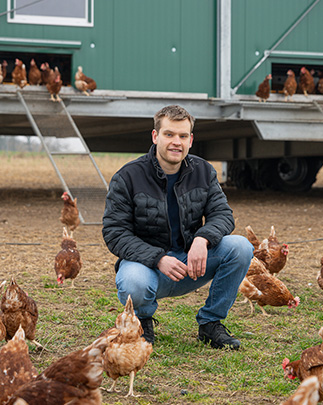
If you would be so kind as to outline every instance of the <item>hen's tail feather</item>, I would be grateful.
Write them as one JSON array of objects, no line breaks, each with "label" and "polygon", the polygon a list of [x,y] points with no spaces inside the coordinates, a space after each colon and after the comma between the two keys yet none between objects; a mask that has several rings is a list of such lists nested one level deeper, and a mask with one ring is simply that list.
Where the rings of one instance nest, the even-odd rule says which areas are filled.
[{"label": "hen's tail feather", "polygon": [[250,225],[245,228],[247,234],[247,238],[252,245],[257,249],[259,247],[260,243],[260,242],[254,232]]}]

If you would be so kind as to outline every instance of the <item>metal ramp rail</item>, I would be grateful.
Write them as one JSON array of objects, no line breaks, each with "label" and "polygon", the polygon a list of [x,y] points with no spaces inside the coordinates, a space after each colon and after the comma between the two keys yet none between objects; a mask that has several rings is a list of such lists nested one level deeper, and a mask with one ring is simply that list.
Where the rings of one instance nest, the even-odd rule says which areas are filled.
[{"label": "metal ramp rail", "polygon": [[19,89],[17,95],[26,112],[26,114],[36,136],[37,135],[53,166],[62,184],[64,190],[68,192],[73,199],[77,197],[77,203],[79,210],[79,215],[81,222],[85,225],[97,225],[102,223],[102,219],[108,185],[103,176],[75,123],[62,100],[55,103],[48,98],[48,94],[37,94],[37,105],[41,99],[42,105],[42,114],[35,112],[35,95],[26,93],[25,91],[23,95]]}]

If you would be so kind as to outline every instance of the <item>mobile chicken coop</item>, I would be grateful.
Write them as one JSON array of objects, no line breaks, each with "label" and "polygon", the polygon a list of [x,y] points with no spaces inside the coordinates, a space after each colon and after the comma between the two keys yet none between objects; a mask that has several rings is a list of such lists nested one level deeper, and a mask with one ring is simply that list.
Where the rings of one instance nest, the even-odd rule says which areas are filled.
[{"label": "mobile chicken coop", "polygon": [[[7,76],[0,88],[0,135],[37,135],[43,138],[46,147],[46,138],[78,136],[84,151],[129,152],[146,153],[151,142],[152,117],[157,110],[168,104],[180,104],[196,117],[195,138],[192,151],[209,160],[228,161],[228,179],[238,187],[258,189],[270,187],[301,192],[310,188],[323,161],[323,95],[317,94],[296,94],[291,101],[285,103],[282,90],[288,69],[293,69],[298,80],[301,66],[313,69],[315,81],[323,67],[322,32],[323,0],[68,0],[8,0],[0,3],[0,63],[4,60],[8,61]],[[49,102],[45,86],[27,86],[21,90],[12,85],[10,75],[16,58],[22,59],[28,71],[30,60],[34,57],[38,65],[46,61],[53,67],[58,66],[62,74],[63,86],[61,92],[62,104]],[[88,97],[74,89],[74,75],[80,64],[84,73],[97,81],[97,89]],[[258,86],[268,73],[272,73],[271,94],[266,103],[260,103],[255,95]],[[55,165],[55,151],[47,150]]]}]

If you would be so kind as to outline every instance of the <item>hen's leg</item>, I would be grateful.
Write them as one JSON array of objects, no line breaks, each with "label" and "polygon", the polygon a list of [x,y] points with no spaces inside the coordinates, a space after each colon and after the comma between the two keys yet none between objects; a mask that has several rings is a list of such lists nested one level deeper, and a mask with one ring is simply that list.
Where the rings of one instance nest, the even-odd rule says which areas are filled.
[{"label": "hen's leg", "polygon": [[31,340],[30,342],[34,344],[34,346],[35,344],[37,348],[40,349],[48,351],[50,350],[47,349],[38,342],[35,340]]},{"label": "hen's leg", "polygon": [[134,381],[135,373],[134,371],[131,371],[130,376],[130,385],[128,395],[127,393],[126,397],[131,396],[137,397],[140,395],[134,395],[133,390],[133,385]]},{"label": "hen's leg", "polygon": [[71,280],[71,284],[70,288],[75,288],[74,281],[74,279]]},{"label": "hen's leg", "polygon": [[117,378],[115,381],[114,379],[112,385],[109,390],[108,388],[106,391],[109,392],[121,392],[117,390],[116,390],[115,386],[116,388]]},{"label": "hen's leg", "polygon": [[251,310],[251,316],[255,311],[255,309],[253,304],[251,300],[247,298],[248,303],[249,302]]},{"label": "hen's leg", "polygon": [[264,316],[266,316],[270,317],[271,315],[267,313],[263,307],[259,305],[260,308]]}]

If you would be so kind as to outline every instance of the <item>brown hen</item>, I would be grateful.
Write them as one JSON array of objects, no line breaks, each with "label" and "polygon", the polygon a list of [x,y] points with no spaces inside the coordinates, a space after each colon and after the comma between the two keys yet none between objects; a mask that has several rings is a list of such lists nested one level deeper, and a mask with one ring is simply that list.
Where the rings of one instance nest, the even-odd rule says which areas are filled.
[{"label": "brown hen", "polygon": [[6,340],[12,339],[21,324],[27,339],[39,347],[42,347],[41,344],[35,341],[36,326],[38,318],[38,310],[35,301],[24,292],[17,284],[14,277],[12,277],[11,281],[4,294],[1,301],[1,308],[2,312],[1,317],[3,323],[6,329]]},{"label": "brown hen", "polygon": [[315,84],[314,79],[311,73],[304,67],[302,67],[300,71],[299,86],[300,91],[308,98],[308,94],[311,94],[315,92]]},{"label": "brown hen", "polygon": [[13,71],[12,72],[12,82],[21,88],[25,87],[27,84],[27,79],[26,70],[25,66],[21,60],[17,59],[15,61],[15,67]]},{"label": "brown hen", "polygon": [[111,341],[117,337],[120,332],[116,329],[112,328],[107,335],[96,340],[89,346],[74,352],[60,359],[52,364],[39,375],[36,380],[23,386],[18,390],[15,393],[8,404],[13,405],[20,399],[31,405],[61,405],[65,404],[86,405],[98,405],[102,404],[102,397],[100,387],[103,377],[103,353],[106,349]]},{"label": "brown hen", "polygon": [[[282,365],[284,372],[284,378],[294,379],[297,377],[302,381],[306,378],[312,376],[316,376],[319,381],[319,393],[320,401],[323,401],[323,342],[319,345],[304,349],[299,360],[297,360],[290,362],[288,358],[284,358]],[[321,327],[318,333],[322,340],[323,338],[323,327]]]},{"label": "brown hen", "polygon": [[79,90],[81,91],[88,96],[89,96],[88,90],[89,91],[94,91],[97,87],[96,82],[91,78],[85,75],[81,66],[79,66],[77,71],[75,75],[75,87]]},{"label": "brown hen", "polygon": [[61,75],[58,69],[58,67],[55,67],[54,71],[54,75],[50,75],[50,76],[46,84],[47,89],[50,94],[50,100],[54,102],[60,102],[61,98],[59,97],[59,93],[61,89],[62,85]]},{"label": "brown hen", "polygon": [[42,63],[40,67],[41,73],[41,78],[42,84],[46,85],[48,82],[53,80],[54,76],[54,71],[52,70],[47,62],[43,63]]},{"label": "brown hen", "polygon": [[293,70],[289,69],[287,72],[287,76],[288,76],[284,83],[283,92],[285,96],[285,101],[292,100],[292,96],[296,93],[297,87],[297,82],[295,78],[295,74]]},{"label": "brown hen", "polygon": [[271,74],[268,74],[265,78],[263,82],[258,86],[258,89],[256,93],[255,93],[259,98],[259,102],[263,101],[266,102],[270,95],[270,85],[269,80],[273,79]]},{"label": "brown hen", "polygon": [[290,396],[287,400],[283,401],[280,405],[316,405],[319,400],[319,382],[317,376],[312,376],[303,380],[302,382],[294,394]]},{"label": "brown hen", "polygon": [[30,86],[31,85],[40,85],[41,83],[41,72],[38,68],[36,63],[34,59],[31,59],[30,64],[30,68],[28,74],[28,78]]},{"label": "brown hen", "polygon": [[[6,336],[6,330],[5,326],[2,321],[2,315],[0,311],[0,341],[4,340]],[[4,285],[6,284],[6,281],[3,281],[0,285],[0,295],[2,295]]]},{"label": "brown hen", "polygon": [[288,306],[288,308],[293,308],[297,307],[300,301],[299,297],[294,298],[285,285],[285,284],[267,270],[263,262],[255,257],[252,258],[247,274],[240,285],[239,290],[249,301],[252,314],[254,311],[254,307],[252,301],[255,301],[259,306],[263,314],[269,316],[263,307],[264,305],[277,306]]},{"label": "brown hen", "polygon": [[[130,385],[128,393],[126,396],[135,396],[133,390],[134,377],[138,371],[142,369],[148,360],[153,350],[152,344],[147,342],[142,336],[143,330],[140,321],[134,312],[132,300],[129,294],[123,313],[119,314],[116,319],[115,326],[120,332],[120,335],[110,343],[104,354],[104,370],[109,377],[113,379],[113,383],[109,391],[110,392],[116,391],[115,388],[117,379],[122,376],[130,376]],[[110,331],[109,330],[102,332],[100,336],[103,336]]]},{"label": "brown hen", "polygon": [[0,350],[0,404],[5,404],[12,394],[13,394],[24,384],[35,379],[38,375],[38,374],[30,359],[28,351],[28,346],[25,340],[25,334],[23,329],[20,325],[13,338],[4,346]]},{"label": "brown hen", "polygon": [[3,81],[5,80],[7,73],[7,68],[8,64],[6,60],[3,60],[2,65],[2,71]]},{"label": "brown hen", "polygon": [[73,199],[75,200],[73,201],[66,191],[64,192],[61,197],[64,201],[64,205],[61,211],[61,215],[60,220],[63,224],[67,226],[71,232],[71,237],[73,237],[73,231],[78,227],[80,223],[79,212],[77,205],[77,198]]},{"label": "brown hen", "polygon": [[54,266],[57,277],[57,283],[62,285],[65,279],[71,279],[72,281],[71,288],[74,288],[74,280],[79,273],[82,266],[82,261],[78,250],[76,245],[76,241],[70,236],[69,236],[65,227],[63,229],[63,239],[61,245],[62,250],[57,254],[55,258],[55,262]]},{"label": "brown hen", "polygon": [[[286,264],[287,260],[287,256],[289,252],[288,244],[281,244],[277,239],[274,226],[271,227],[271,231],[269,237],[260,242],[250,225],[245,228],[246,229],[247,237],[250,242],[255,247],[254,256],[264,261],[266,267],[271,274],[277,274],[283,269]],[[265,259],[257,254],[263,249],[266,249],[268,253],[266,259]]]}]

